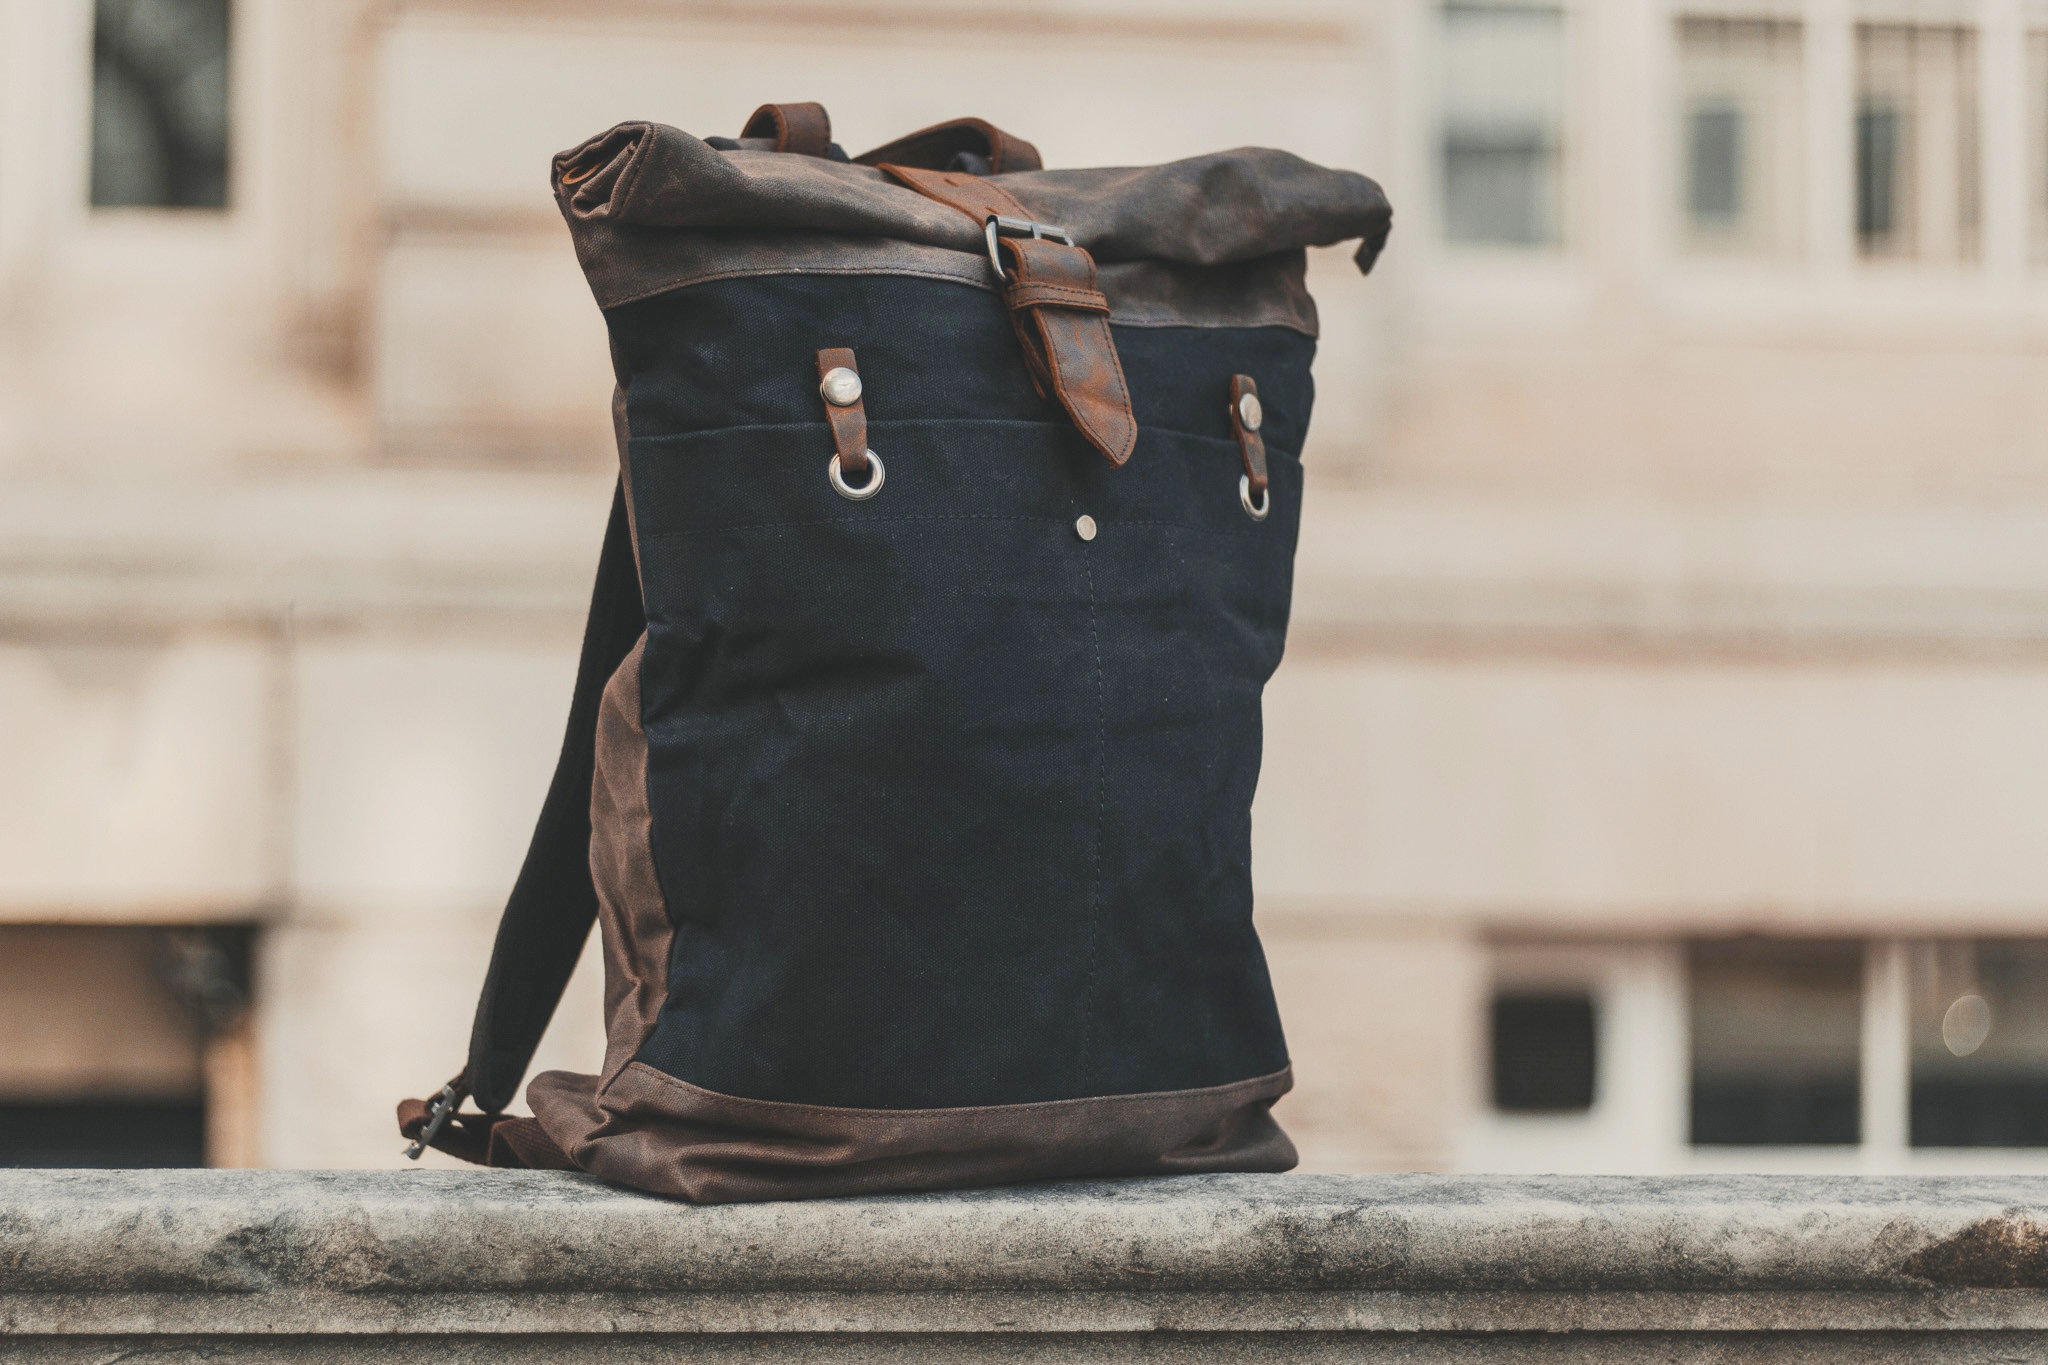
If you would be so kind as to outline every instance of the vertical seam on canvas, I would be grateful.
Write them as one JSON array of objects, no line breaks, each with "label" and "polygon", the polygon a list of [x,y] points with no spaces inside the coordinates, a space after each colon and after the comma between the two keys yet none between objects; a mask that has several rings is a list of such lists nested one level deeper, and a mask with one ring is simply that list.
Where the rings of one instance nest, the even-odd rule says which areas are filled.
[{"label": "vertical seam on canvas", "polygon": [[1091,642],[1094,659],[1097,702],[1097,749],[1095,765],[1096,802],[1091,877],[1088,958],[1084,1008],[1082,1072],[1085,1092],[1093,1094],[1099,1083],[1100,1073],[1097,1055],[1098,989],[1103,884],[1102,876],[1106,791],[1107,735],[1105,682],[1100,637],[1098,604],[1092,568],[1093,547],[1085,543],[1082,548],[1084,573],[1088,591]]}]

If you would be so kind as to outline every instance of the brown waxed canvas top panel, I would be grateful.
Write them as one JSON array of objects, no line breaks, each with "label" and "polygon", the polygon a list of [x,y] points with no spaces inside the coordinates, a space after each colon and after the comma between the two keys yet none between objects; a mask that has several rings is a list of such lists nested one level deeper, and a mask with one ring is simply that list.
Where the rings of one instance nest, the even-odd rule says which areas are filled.
[{"label": "brown waxed canvas top panel", "polygon": [[[716,275],[771,273],[777,268],[919,274],[981,285],[988,276],[984,235],[966,215],[895,183],[875,168],[817,158],[743,149],[726,153],[666,124],[625,123],[554,158],[552,181],[579,257],[601,308]],[[1067,228],[1100,266],[1119,321],[1166,322],[1169,298],[1202,312],[1205,291],[1188,287],[1189,268],[1237,267],[1211,276],[1213,286],[1274,314],[1269,320],[1313,329],[1313,310],[1298,282],[1300,250],[1363,238],[1358,263],[1368,270],[1391,225],[1391,210],[1378,184],[1360,174],[1323,168],[1282,151],[1247,147],[1144,168],[1046,169],[992,176],[1042,222]],[[765,245],[758,267],[727,249],[742,234]],[[677,239],[701,233],[719,240],[717,251],[677,252]],[[1127,318],[1122,294],[1144,301],[1143,316]],[[1275,280],[1303,306],[1273,299]],[[1116,269],[1136,262],[1157,264],[1163,271]],[[1241,321],[1228,301],[1208,308]]]}]

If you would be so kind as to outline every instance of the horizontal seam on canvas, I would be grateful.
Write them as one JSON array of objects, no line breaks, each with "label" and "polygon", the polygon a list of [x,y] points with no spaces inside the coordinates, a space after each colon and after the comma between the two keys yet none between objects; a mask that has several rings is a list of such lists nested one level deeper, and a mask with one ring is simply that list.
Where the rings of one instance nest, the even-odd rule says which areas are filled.
[{"label": "horizontal seam on canvas", "polygon": [[[599,301],[601,312],[622,307],[699,285],[733,279],[793,276],[888,275],[962,284],[997,296],[1001,292],[992,281],[939,270],[896,267],[848,266],[778,266],[730,270],[688,276],[610,301]],[[1181,326],[1214,329],[1249,327],[1276,327],[1318,340],[1320,330],[1295,321],[1263,315],[1251,320],[1196,320],[1168,313],[1146,312],[1120,313],[1112,303],[1109,315],[1110,324],[1151,329]]]},{"label": "horizontal seam on canvas", "polygon": [[[924,514],[885,516],[863,516],[858,512],[834,517],[731,524],[643,533],[643,539],[655,542],[728,532],[761,529],[788,529],[845,523],[862,524],[885,524],[969,521],[997,521],[1039,523],[1062,527],[1070,526],[1071,522],[1063,515],[955,514]],[[1106,514],[1098,520],[1105,529],[1136,526],[1173,528],[1199,534],[1233,537],[1248,537],[1259,533],[1256,525],[1226,529],[1170,520],[1117,518]]]},{"label": "horizontal seam on canvas", "polygon": [[787,1111],[818,1114],[899,1118],[932,1115],[943,1116],[994,1110],[1012,1112],[1094,1104],[1149,1102],[1207,1096],[1223,1097],[1235,1091],[1263,1088],[1291,1076],[1291,1063],[1272,1073],[1213,1086],[1173,1090],[990,1105],[972,1105],[895,1109],[847,1106],[829,1106],[749,1098],[711,1090],[671,1075],[636,1057],[621,1073],[638,1068],[663,1084],[738,1103],[767,1106]]},{"label": "horizontal seam on canvas", "polygon": [[[947,417],[877,419],[869,417],[869,431],[939,426],[1018,427],[1058,431],[1073,430],[1070,422],[1019,418]],[[830,433],[830,424],[823,421],[740,424],[629,438],[629,445],[652,445],[719,436],[748,433],[808,431]],[[1153,425],[1139,425],[1138,432],[1141,437],[1148,432],[1166,437],[1214,444],[1236,451],[1237,445],[1234,437],[1212,435]],[[1268,441],[1268,455],[1281,455],[1299,461],[1299,453]]]},{"label": "horizontal seam on canvas", "polygon": [[892,267],[780,266],[732,270],[686,277],[610,302],[600,302],[600,309],[606,311],[698,285],[732,279],[778,276],[835,275],[883,275],[922,278],[965,285],[994,295],[997,291],[993,283],[939,270]]}]

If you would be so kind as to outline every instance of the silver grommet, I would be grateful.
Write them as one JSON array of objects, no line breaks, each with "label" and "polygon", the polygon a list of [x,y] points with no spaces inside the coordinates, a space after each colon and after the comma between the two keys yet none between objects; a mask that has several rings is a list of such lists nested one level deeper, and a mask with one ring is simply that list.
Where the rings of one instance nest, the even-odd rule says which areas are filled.
[{"label": "silver grommet", "polygon": [[828,467],[828,474],[831,485],[842,497],[857,501],[873,497],[882,488],[885,477],[885,469],[879,457],[870,449],[865,452],[870,465],[870,477],[866,484],[858,488],[849,485],[843,476],[840,458],[836,452],[832,457]]},{"label": "silver grommet", "polygon": [[1083,514],[1074,522],[1074,531],[1083,542],[1091,542],[1096,538],[1098,527],[1092,516]]},{"label": "silver grommet", "polygon": [[844,367],[837,367],[830,370],[822,377],[819,389],[821,397],[829,404],[839,407],[847,407],[859,401],[864,390],[859,376],[854,370]]},{"label": "silver grommet", "polygon": [[1239,422],[1246,431],[1258,431],[1263,419],[1262,404],[1255,393],[1246,392],[1239,397],[1236,407]]},{"label": "silver grommet", "polygon": [[1259,502],[1255,506],[1251,497],[1248,474],[1241,474],[1239,485],[1240,501],[1245,512],[1255,521],[1264,521],[1269,514],[1271,498],[1270,485],[1261,491]]}]

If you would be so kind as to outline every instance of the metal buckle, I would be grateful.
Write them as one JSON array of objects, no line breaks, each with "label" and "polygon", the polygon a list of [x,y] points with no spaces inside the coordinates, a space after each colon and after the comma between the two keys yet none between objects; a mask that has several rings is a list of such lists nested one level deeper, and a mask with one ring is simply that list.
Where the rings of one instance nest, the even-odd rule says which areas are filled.
[{"label": "metal buckle", "polygon": [[401,1151],[407,1159],[418,1160],[423,1153],[459,1108],[467,1092],[451,1080],[428,1105],[428,1121],[418,1138]]},{"label": "metal buckle", "polygon": [[1031,221],[991,214],[985,221],[985,235],[989,257],[998,279],[1006,283],[1012,278],[1001,262],[997,247],[998,235],[1027,236],[1033,239],[1051,239],[1071,247],[1076,245],[1070,232],[1065,228]]}]

